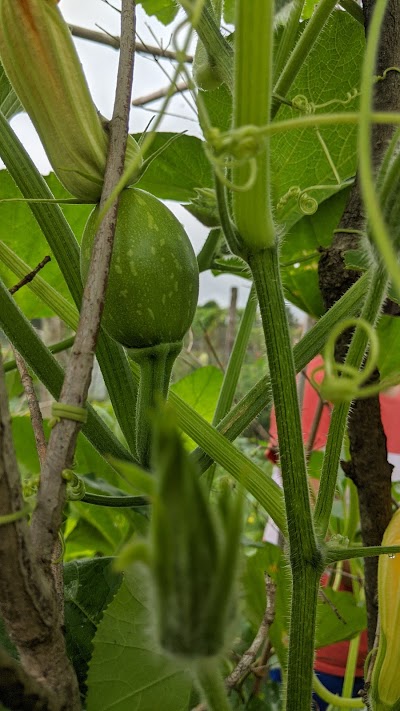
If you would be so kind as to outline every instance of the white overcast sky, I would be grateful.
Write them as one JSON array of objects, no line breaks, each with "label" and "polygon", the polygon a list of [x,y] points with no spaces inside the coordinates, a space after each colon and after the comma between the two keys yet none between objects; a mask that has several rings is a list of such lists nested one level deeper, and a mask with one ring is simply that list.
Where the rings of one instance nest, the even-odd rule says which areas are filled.
[{"label": "white overcast sky", "polygon": [[[96,106],[104,116],[111,117],[112,111],[117,71],[118,53],[112,48],[85,40],[75,39],[77,48]],[[60,9],[68,23],[96,30],[103,29],[111,34],[120,35],[119,13],[102,0],[61,0]],[[168,85],[167,77],[163,72],[163,68],[171,77],[173,70],[171,63],[166,59],[159,60],[158,64],[150,57],[137,55],[135,61],[133,97],[143,96]],[[228,275],[224,275],[215,278],[208,272],[201,274],[199,304],[215,299],[222,306],[228,306],[231,286],[239,286],[239,307],[246,302],[249,290],[249,283],[245,280]],[[186,130],[189,134],[200,135],[194,112],[182,95],[176,95],[169,104],[169,111],[179,116],[165,116],[159,130],[172,131]],[[138,4],[137,9],[137,31],[138,39],[153,45],[158,43],[164,47],[171,47],[171,37],[175,23],[165,28],[155,17],[149,18]],[[13,119],[12,125],[32,157],[43,173],[50,171],[50,167],[35,131],[26,115],[22,114]],[[177,203],[169,202],[169,206],[184,225],[197,253],[200,249],[208,232]],[[133,106],[131,113],[130,130],[136,132],[143,131],[154,113]],[[160,103],[151,103],[150,108],[156,111]],[[120,8],[120,0],[114,0],[114,5]]]}]

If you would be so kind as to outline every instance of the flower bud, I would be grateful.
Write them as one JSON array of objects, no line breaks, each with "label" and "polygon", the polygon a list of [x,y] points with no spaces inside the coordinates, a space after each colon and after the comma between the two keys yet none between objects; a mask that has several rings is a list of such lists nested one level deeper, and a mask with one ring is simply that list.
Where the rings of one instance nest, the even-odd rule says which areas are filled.
[{"label": "flower bud", "polygon": [[[380,631],[379,644],[372,676],[371,687],[372,708],[376,711],[398,711],[400,707],[400,677],[399,670],[400,648],[400,554],[384,554],[379,557],[378,578],[378,590]],[[386,529],[382,542],[382,546],[400,545],[400,510],[397,510]]]},{"label": "flower bud", "polygon": [[[54,171],[66,189],[77,198],[89,202],[97,202],[101,195],[107,155],[109,138],[107,132],[94,104],[68,27],[57,7],[57,0],[0,0],[0,54],[2,63],[16,93],[35,126]],[[127,147],[126,164],[130,163],[139,152],[138,144],[130,136]],[[136,175],[142,162],[139,156],[134,170]]]},{"label": "flower bud", "polygon": [[[149,565],[151,590],[155,606],[157,641],[163,650],[173,656],[192,660],[215,656],[224,649],[227,634],[235,613],[235,586],[241,526],[241,497],[232,498],[225,489],[216,507],[211,507],[197,471],[185,451],[171,413],[168,409],[158,416],[154,432],[153,449],[153,467],[158,479],[158,490],[154,496],[150,538],[145,556],[141,547],[140,559]],[[138,557],[133,549],[133,559]]]}]

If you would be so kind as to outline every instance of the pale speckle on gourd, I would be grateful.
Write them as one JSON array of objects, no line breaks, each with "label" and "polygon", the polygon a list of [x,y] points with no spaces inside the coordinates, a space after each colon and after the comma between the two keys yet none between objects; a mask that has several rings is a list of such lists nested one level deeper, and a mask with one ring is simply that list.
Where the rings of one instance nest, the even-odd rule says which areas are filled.
[{"label": "pale speckle on gourd", "polygon": [[152,254],[154,255],[156,254],[156,250],[154,246],[152,246],[151,249]]},{"label": "pale speckle on gourd", "polygon": [[151,212],[147,212],[147,216],[148,224],[149,229],[156,231],[159,231],[159,228],[157,224],[154,219],[153,214],[152,216]]},{"label": "pale speckle on gourd", "polygon": [[147,311],[152,319],[155,320],[155,316],[153,310],[151,308],[147,307]]},{"label": "pale speckle on gourd", "polygon": [[162,238],[159,243],[161,247],[165,245],[166,240],[163,238]]},{"label": "pale speckle on gourd", "polygon": [[114,268],[116,273],[121,275],[123,272],[123,271],[120,265],[118,264],[116,264]]},{"label": "pale speckle on gourd", "polygon": [[134,255],[134,251],[131,249],[130,248],[127,252],[127,256],[130,257],[132,257]]}]

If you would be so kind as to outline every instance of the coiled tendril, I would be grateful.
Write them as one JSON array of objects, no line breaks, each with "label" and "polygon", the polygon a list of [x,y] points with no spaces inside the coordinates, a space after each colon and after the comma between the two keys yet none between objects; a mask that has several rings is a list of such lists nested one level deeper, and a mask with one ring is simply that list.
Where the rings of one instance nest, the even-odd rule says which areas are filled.
[{"label": "coiled tendril", "polygon": [[71,469],[64,469],[61,474],[63,479],[67,482],[67,499],[71,501],[75,501],[80,500],[85,496],[86,492],[85,484],[81,478]]},{"label": "coiled tendril", "polygon": [[[373,385],[364,385],[373,373],[377,365],[379,350],[379,339],[374,329],[366,320],[361,319],[347,319],[336,325],[331,332],[324,349],[324,364],[314,369],[311,375],[312,384],[319,392],[322,398],[334,404],[342,402],[348,402],[355,399],[371,397],[388,388],[400,383],[400,373]],[[368,353],[362,371],[345,363],[340,363],[335,360],[335,347],[338,340],[345,331],[352,327],[361,328],[367,333],[369,345]],[[317,372],[323,370],[325,375],[322,383],[317,383],[315,377]]]},{"label": "coiled tendril", "polygon": [[306,215],[313,215],[318,209],[318,201],[307,192],[313,189],[318,189],[323,186],[312,186],[302,191],[299,186],[291,186],[287,192],[281,197],[277,205],[277,210],[281,210],[285,207],[289,200],[293,198],[297,199],[298,206],[302,213]]},{"label": "coiled tendril", "polygon": [[[239,192],[247,191],[254,185],[257,175],[257,156],[264,148],[265,140],[257,126],[248,125],[222,133],[218,128],[212,127],[207,132],[206,154],[222,184],[231,190]],[[225,171],[242,165],[249,164],[249,176],[245,183],[240,185],[234,183],[227,178]]]}]

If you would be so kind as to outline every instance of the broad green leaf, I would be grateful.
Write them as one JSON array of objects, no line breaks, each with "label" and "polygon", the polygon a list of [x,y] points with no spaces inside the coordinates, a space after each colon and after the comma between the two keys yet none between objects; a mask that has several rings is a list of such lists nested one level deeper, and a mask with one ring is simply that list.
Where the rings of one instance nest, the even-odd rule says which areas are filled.
[{"label": "broad green leaf", "polygon": [[224,9],[223,7],[224,20],[225,22],[230,24],[234,24],[235,20],[235,0],[224,0]]},{"label": "broad green leaf", "polygon": [[[208,422],[212,421],[220,389],[222,385],[223,377],[222,371],[214,366],[207,366],[199,368],[183,378],[172,386],[171,390],[180,397]],[[186,441],[191,450],[195,447],[195,442],[187,436]]]},{"label": "broad green leaf", "polygon": [[9,81],[2,65],[0,63],[0,110],[9,121],[14,115],[24,110]]},{"label": "broad green leaf", "polygon": [[314,9],[315,6],[318,2],[318,0],[305,0],[305,1],[302,14],[303,19],[308,19],[312,16]]},{"label": "broad green leaf", "polygon": [[380,344],[378,362],[378,368],[382,379],[392,376],[396,374],[400,374],[399,356],[400,348],[400,319],[388,316],[382,316],[377,327],[377,332]]},{"label": "broad green leaf", "polygon": [[88,666],[92,651],[92,641],[104,610],[110,603],[120,587],[122,580],[122,575],[113,571],[113,558],[101,558],[99,559],[75,561],[68,563],[64,566],[65,622],[65,635],[68,654],[74,666],[82,694],[86,692],[86,677]]},{"label": "broad green leaf", "polygon": [[290,228],[282,241],[281,255],[282,269],[282,275],[286,298],[292,303],[316,318],[320,317],[325,312],[319,288],[318,272],[319,252],[321,248],[327,248],[331,243],[334,230],[337,226],[347,201],[348,195],[348,190],[343,190],[323,202],[316,213],[310,216],[304,216]]},{"label": "broad green leaf", "polygon": [[[196,188],[210,188],[214,186],[211,168],[210,164],[205,154],[202,141],[196,137],[184,135],[179,135],[150,165],[144,175],[137,184],[138,187],[149,192],[162,199],[168,199],[183,202],[188,202],[196,196]],[[156,134],[151,151],[153,153],[161,148],[174,134],[161,132]],[[141,135],[135,135],[135,140],[139,139]]]},{"label": "broad green leaf", "polygon": [[132,528],[129,509],[103,507],[81,502],[69,502],[69,518],[65,538],[66,545],[65,560],[70,560],[83,557],[103,555],[115,555],[131,534]]},{"label": "broad green leaf", "polygon": [[178,11],[177,4],[172,0],[140,0],[139,3],[143,8],[147,15],[151,16],[155,15],[159,21],[166,25],[170,24],[175,17]]},{"label": "broad green leaf", "polygon": [[[353,111],[357,109],[357,97],[343,105],[339,103],[347,100],[359,88],[360,72],[365,44],[364,32],[360,25],[346,13],[338,11],[333,13],[324,30],[300,71],[287,98],[292,99],[300,95],[315,106],[316,113],[322,112]],[[318,138],[316,130],[312,129],[291,130],[273,137],[271,141],[272,158],[273,198],[276,208],[276,220],[290,225],[303,214],[295,198],[289,198],[284,206],[282,202],[290,188],[298,186],[320,203],[337,190],[337,184],[335,176]],[[334,125],[321,128],[320,133],[342,182],[349,180],[356,173],[356,140],[357,132],[355,127]],[[283,120],[301,115],[299,111],[282,105],[276,119]],[[323,190],[314,190],[311,186],[326,185],[332,186]],[[318,106],[332,101],[336,102],[323,107]]]},{"label": "broad green leaf", "polygon": [[367,624],[366,615],[365,604],[358,603],[351,592],[335,591],[330,588],[324,588],[324,594],[332,604],[319,600],[317,610],[317,626],[315,647],[320,648],[344,640],[350,639],[365,629]]},{"label": "broad green leaf", "polygon": [[[337,10],[332,15],[318,41],[309,54],[291,88],[288,97],[289,101],[302,94],[310,104],[318,105],[333,101],[337,102],[324,107],[316,109],[317,113],[352,111],[357,109],[357,97],[344,106],[340,103],[348,99],[348,92],[354,94],[358,87],[365,44],[364,32],[360,24],[346,13]],[[317,185],[330,185],[326,190],[309,190],[309,195],[320,203],[339,190],[336,179],[323,148],[320,143],[315,128],[289,130],[271,137],[271,173],[276,220],[288,227],[303,216],[295,197],[284,199],[291,187],[298,186],[302,191]],[[323,127],[320,132],[342,182],[347,181],[356,174],[356,127],[337,126]],[[213,91],[202,94],[212,125],[225,132],[230,128],[232,109],[232,97],[225,86]],[[282,105],[275,119],[279,121],[302,115],[299,111]]]},{"label": "broad green leaf", "polygon": [[[21,194],[7,170],[1,170],[0,175],[0,239],[20,256],[33,269],[41,262],[46,255],[52,256],[51,252],[41,230],[33,216],[27,203],[21,202],[1,202],[1,198],[20,198]],[[15,296],[17,302],[28,318],[37,318],[54,315],[53,311],[27,289],[21,289]],[[62,208],[76,236],[80,239],[85,224],[92,207],[84,205],[69,205]],[[45,266],[41,273],[42,277],[71,302],[69,291],[54,257],[51,262]],[[70,196],[62,187],[54,175],[50,174],[47,178],[48,185],[57,198],[63,199]],[[12,286],[19,281],[11,271],[0,263],[0,276],[8,287]]]},{"label": "broad green leaf", "polygon": [[87,711],[154,711],[162,706],[162,711],[187,711],[191,688],[191,681],[187,672],[175,662],[161,654],[152,638],[151,632],[154,622],[154,615],[147,587],[140,569],[135,567],[126,572],[124,580],[116,596],[105,612],[94,639],[94,650],[89,669],[88,684]]},{"label": "broad green leaf", "polygon": [[34,436],[30,417],[28,413],[13,416],[11,421],[12,423],[12,430],[14,445],[20,471],[23,476],[34,475],[40,473],[40,468]]}]

